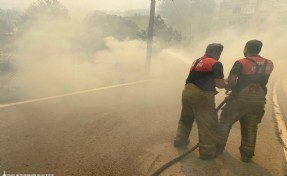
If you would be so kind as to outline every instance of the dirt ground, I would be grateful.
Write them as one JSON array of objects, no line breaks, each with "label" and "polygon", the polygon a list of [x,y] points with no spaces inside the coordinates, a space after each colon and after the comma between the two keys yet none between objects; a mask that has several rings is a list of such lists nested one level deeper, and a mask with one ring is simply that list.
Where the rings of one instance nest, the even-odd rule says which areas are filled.
[{"label": "dirt ground", "polygon": [[[148,175],[163,164],[185,150],[176,150],[172,145],[181,107],[180,100],[183,80],[154,80],[148,83],[112,89],[103,90],[80,95],[9,107],[0,109],[0,173],[4,171],[9,174],[54,174],[58,176],[82,175],[89,176],[129,176]],[[282,176],[286,175],[286,161],[282,145],[276,133],[276,127],[273,116],[272,101],[267,104],[265,117],[259,127],[258,138],[254,160],[251,164],[242,163],[239,158],[240,129],[237,123],[232,130],[227,148],[223,155],[214,160],[206,161],[199,160],[197,150],[164,172],[162,175],[173,176],[193,176],[206,175],[235,176],[250,175],[267,176],[271,175]],[[195,125],[190,138],[189,148],[197,143],[197,130]],[[218,103],[223,96],[222,94],[218,98]]]}]

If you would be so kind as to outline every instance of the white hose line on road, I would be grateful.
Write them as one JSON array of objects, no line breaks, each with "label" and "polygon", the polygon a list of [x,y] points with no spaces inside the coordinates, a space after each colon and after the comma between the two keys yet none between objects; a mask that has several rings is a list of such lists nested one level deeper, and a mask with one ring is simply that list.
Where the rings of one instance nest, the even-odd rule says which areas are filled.
[{"label": "white hose line on road", "polygon": [[129,83],[121,84],[110,86],[98,88],[87,90],[79,91],[71,93],[70,93],[59,95],[47,97],[42,98],[34,99],[23,101],[12,103],[4,104],[0,105],[0,109],[3,108],[14,106],[25,104],[37,102],[53,99],[61,98],[71,96],[82,94],[98,91],[103,90],[109,89],[122,87],[134,85],[139,84],[140,84],[150,81],[148,80],[145,80],[141,81],[133,82]]},{"label": "white hose line on road", "polygon": [[[278,97],[278,86],[283,86],[283,85],[279,83],[282,83],[282,81],[280,78],[275,84],[273,91],[273,95],[274,113],[275,119],[277,124],[278,132],[279,135],[281,139],[281,141],[284,146],[284,150],[286,162],[287,162],[287,130],[285,121],[284,116],[281,109]],[[285,93],[285,97],[280,97],[282,98],[286,98],[287,96]]]}]

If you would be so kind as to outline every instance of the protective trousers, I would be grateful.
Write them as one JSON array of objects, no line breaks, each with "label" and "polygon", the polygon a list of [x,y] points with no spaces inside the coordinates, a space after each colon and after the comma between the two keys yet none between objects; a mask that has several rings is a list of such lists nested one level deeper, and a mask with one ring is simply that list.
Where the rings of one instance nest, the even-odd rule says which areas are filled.
[{"label": "protective trousers", "polygon": [[176,139],[185,141],[188,140],[189,136],[194,120],[196,121],[198,127],[199,145],[199,151],[201,159],[205,159],[214,158],[216,155],[216,141],[217,143],[216,134],[216,130],[218,121],[217,118],[217,114],[215,108],[215,92],[211,91],[203,91],[193,84],[186,84],[185,88],[182,94],[182,109],[178,127]]},{"label": "protective trousers", "polygon": [[257,99],[257,101],[253,101],[244,99],[236,98],[229,100],[226,105],[222,110],[219,121],[218,128],[218,153],[222,153],[226,145],[227,140],[231,129],[233,124],[237,121],[239,121],[241,126],[241,145],[240,147],[241,159],[244,158],[251,159],[254,155],[256,140],[258,124],[260,123],[262,118],[264,114],[264,109],[265,103],[264,96],[261,100]]}]

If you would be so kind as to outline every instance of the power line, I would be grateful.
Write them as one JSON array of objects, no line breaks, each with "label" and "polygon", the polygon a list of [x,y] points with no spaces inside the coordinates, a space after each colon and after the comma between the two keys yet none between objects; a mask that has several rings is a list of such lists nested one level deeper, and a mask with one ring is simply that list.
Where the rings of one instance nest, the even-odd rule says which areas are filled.
[{"label": "power line", "polygon": [[175,0],[171,0],[174,7],[178,14],[181,18],[185,18],[183,16],[178,9],[174,1]]}]

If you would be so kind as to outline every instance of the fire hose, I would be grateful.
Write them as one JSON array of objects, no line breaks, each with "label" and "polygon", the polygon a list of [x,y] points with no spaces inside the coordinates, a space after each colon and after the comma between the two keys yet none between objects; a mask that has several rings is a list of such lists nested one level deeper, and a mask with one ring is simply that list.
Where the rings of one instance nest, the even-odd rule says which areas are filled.
[{"label": "fire hose", "polygon": [[[170,161],[168,162],[158,169],[153,173],[152,172],[151,176],[159,176],[159,174],[161,174],[164,170],[168,168],[174,164],[178,162],[183,158],[194,151],[199,147],[199,143],[197,143],[197,144],[187,151]],[[216,109],[216,113],[217,112],[226,104],[227,101],[226,97],[218,106]],[[229,95],[227,90],[226,93],[228,95]]]}]

